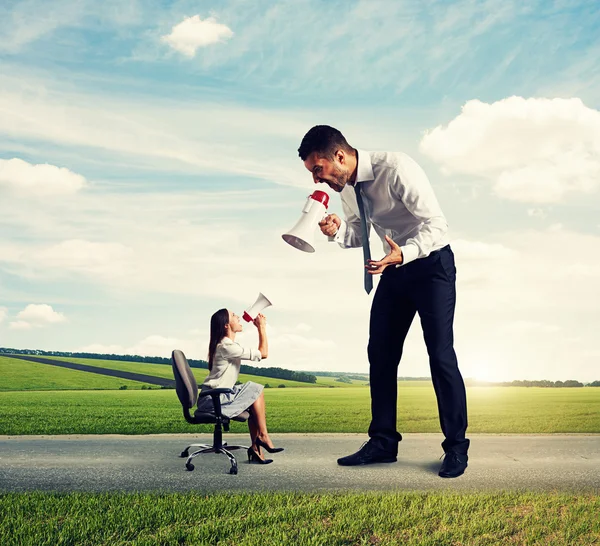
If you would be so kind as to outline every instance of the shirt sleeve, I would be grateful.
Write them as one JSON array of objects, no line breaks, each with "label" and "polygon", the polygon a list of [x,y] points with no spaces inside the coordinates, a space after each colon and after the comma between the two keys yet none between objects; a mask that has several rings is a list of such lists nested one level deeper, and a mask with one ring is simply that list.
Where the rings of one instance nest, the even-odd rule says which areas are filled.
[{"label": "shirt sleeve", "polygon": [[[361,219],[354,211],[346,199],[342,194],[341,199],[343,212],[345,219],[341,219],[341,224],[337,232],[334,236],[328,238],[328,240],[338,243],[343,248],[353,248],[362,247],[362,236]],[[369,234],[371,225],[367,221],[367,229]],[[355,192],[352,187],[352,192]]]},{"label": "shirt sleeve", "polygon": [[402,265],[428,255],[437,242],[447,233],[448,227],[447,221],[440,207],[432,187],[426,174],[416,161],[403,153],[398,163],[396,175],[392,183],[393,191],[415,218],[421,222],[418,232],[414,237],[408,239],[404,245],[400,247],[403,255]]},{"label": "shirt sleeve", "polygon": [[258,349],[254,349],[244,348],[237,342],[230,343],[221,345],[221,352],[222,356],[226,359],[230,359],[239,358],[243,360],[261,361],[262,355]]}]

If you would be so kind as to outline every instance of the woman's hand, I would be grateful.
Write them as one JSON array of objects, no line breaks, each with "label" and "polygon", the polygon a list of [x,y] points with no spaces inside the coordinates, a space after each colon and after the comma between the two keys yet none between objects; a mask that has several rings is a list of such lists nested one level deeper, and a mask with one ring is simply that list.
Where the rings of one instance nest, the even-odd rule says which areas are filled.
[{"label": "woman's hand", "polygon": [[262,359],[266,359],[268,356],[268,346],[266,328],[266,318],[263,314],[259,313],[253,322],[258,330],[259,342],[259,346],[258,348],[261,354]]},{"label": "woman's hand", "polygon": [[266,318],[263,314],[259,313],[253,322],[256,327],[258,328],[262,328],[266,327],[267,321],[266,323]]}]

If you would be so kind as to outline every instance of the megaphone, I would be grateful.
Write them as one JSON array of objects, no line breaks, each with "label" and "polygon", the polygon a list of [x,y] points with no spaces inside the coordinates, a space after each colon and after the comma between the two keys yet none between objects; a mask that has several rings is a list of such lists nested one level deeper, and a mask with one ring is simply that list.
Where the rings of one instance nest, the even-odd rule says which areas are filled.
[{"label": "megaphone", "polygon": [[302,251],[311,253],[315,252],[314,243],[314,239],[315,229],[318,223],[325,217],[328,206],[329,198],[328,194],[320,190],[316,190],[308,197],[300,218],[294,227],[287,233],[281,236],[290,245]]},{"label": "megaphone", "polygon": [[268,298],[267,298],[260,292],[254,304],[247,309],[243,313],[243,319],[248,322],[252,322],[261,311],[265,308],[272,305]]}]

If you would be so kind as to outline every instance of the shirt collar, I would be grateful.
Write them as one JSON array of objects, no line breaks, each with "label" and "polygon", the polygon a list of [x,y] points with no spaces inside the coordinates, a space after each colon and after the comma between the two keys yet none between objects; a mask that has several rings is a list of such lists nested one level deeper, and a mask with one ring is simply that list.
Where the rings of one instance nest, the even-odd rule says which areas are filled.
[{"label": "shirt collar", "polygon": [[373,168],[372,167],[371,158],[369,152],[361,150],[357,150],[358,156],[357,172],[356,183],[361,182],[374,180]]},{"label": "shirt collar", "polygon": [[225,344],[229,344],[234,343],[228,336],[224,336],[220,342],[220,343]]}]

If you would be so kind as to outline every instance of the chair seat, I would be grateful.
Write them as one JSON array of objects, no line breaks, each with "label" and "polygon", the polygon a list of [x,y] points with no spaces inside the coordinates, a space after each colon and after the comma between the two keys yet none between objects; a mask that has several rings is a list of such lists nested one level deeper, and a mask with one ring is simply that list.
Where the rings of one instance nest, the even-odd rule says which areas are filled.
[{"label": "chair seat", "polygon": [[247,411],[243,411],[243,412],[236,416],[232,418],[232,419],[236,421],[243,422],[247,421],[249,417],[249,412]]},{"label": "chair seat", "polygon": [[[216,423],[216,417],[214,413],[196,410],[194,416],[198,424],[212,424]],[[231,418],[231,420],[242,422],[248,421],[249,415],[249,411],[244,411],[236,416]]]}]

